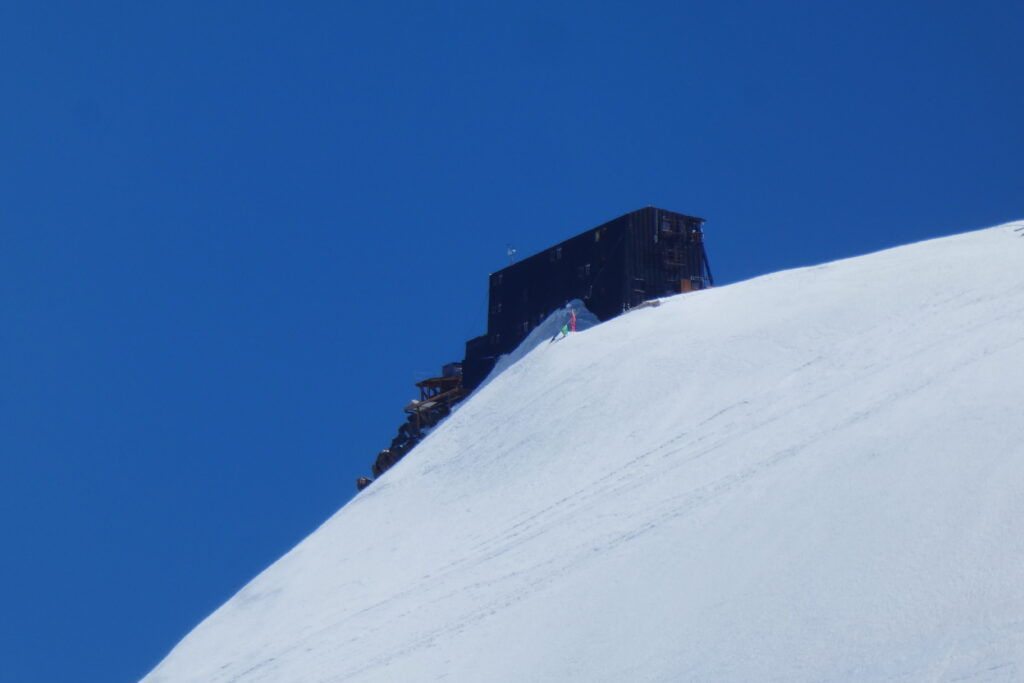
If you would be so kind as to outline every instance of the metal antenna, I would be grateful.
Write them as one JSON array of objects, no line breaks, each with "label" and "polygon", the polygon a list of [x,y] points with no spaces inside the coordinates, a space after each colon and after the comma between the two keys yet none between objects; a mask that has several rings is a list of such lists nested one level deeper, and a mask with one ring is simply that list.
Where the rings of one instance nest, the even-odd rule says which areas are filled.
[{"label": "metal antenna", "polygon": [[511,264],[514,262],[517,251],[511,244],[507,244],[506,247],[507,251],[507,255],[509,259],[509,263]]}]

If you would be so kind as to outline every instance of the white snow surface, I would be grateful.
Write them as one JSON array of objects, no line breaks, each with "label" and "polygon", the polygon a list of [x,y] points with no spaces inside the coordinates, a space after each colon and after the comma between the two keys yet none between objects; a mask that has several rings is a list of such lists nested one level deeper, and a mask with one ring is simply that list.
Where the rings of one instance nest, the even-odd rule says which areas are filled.
[{"label": "white snow surface", "polygon": [[482,388],[415,450],[199,625],[145,678],[145,682],[536,681],[1023,681],[1024,662],[1024,245],[1016,223],[673,297],[551,344],[541,344]]},{"label": "white snow surface", "polygon": [[576,316],[576,331],[581,332],[600,323],[598,318],[588,310],[584,302],[578,299],[573,299],[562,308],[551,314],[527,335],[527,336],[512,353],[502,355],[497,359],[494,367],[477,389],[478,391],[488,384],[496,377],[530,353],[539,345],[562,341],[563,336],[561,331],[564,326],[571,326],[571,317],[574,312]]}]

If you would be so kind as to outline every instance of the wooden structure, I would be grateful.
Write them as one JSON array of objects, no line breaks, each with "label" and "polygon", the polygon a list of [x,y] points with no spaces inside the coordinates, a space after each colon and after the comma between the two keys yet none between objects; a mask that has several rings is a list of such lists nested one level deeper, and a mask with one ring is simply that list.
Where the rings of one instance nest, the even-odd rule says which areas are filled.
[{"label": "wooden structure", "polygon": [[415,384],[420,390],[420,399],[412,401],[405,409],[406,413],[415,418],[417,427],[432,426],[449,413],[452,406],[463,399],[468,394],[462,383],[462,375],[430,378]]},{"label": "wooden structure", "polygon": [[[444,366],[441,376],[426,379],[415,384],[420,390],[420,399],[411,401],[405,408],[406,420],[399,428],[389,447],[379,452],[372,469],[374,476],[379,476],[406,455],[425,436],[425,432],[450,414],[452,407],[467,396],[468,392],[462,382],[462,363],[453,363]],[[368,483],[357,483],[365,489]]]}]

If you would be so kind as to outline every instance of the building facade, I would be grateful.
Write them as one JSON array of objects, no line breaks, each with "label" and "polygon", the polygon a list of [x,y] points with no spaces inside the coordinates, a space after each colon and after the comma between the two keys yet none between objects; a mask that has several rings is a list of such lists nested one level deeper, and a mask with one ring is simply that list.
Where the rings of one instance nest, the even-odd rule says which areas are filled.
[{"label": "building facade", "polygon": [[487,334],[467,341],[462,383],[470,390],[478,385],[491,370],[497,357],[515,349],[531,331],[549,315],[572,299],[580,299],[599,320],[605,321],[647,300],[712,286],[713,280],[703,240],[703,219],[652,207],[647,207],[627,214],[589,230],[490,275]]}]

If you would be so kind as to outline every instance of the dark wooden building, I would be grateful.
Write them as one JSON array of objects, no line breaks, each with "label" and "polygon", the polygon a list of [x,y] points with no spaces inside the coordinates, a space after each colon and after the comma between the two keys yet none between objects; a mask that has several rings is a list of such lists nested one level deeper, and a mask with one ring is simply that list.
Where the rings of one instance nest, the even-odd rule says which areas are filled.
[{"label": "dark wooden building", "polygon": [[572,299],[580,299],[599,320],[605,321],[647,300],[711,286],[713,281],[703,241],[703,219],[648,206],[627,214],[587,231],[491,274],[489,285],[489,308],[487,334],[468,341],[463,366],[463,384],[469,391],[476,387],[491,370],[497,357],[515,349],[532,330],[549,315]]},{"label": "dark wooden building", "polygon": [[[434,426],[487,377],[498,356],[512,352],[536,326],[571,300],[580,299],[601,322],[652,299],[711,286],[713,282],[703,240],[702,219],[647,206],[585,232],[490,275],[488,333],[467,342],[464,362],[451,363],[443,367],[441,376],[419,381],[420,397],[405,407],[406,417],[388,447],[379,452],[371,470],[377,478],[412,450]],[[359,491],[373,482],[363,476],[356,481]]]}]

